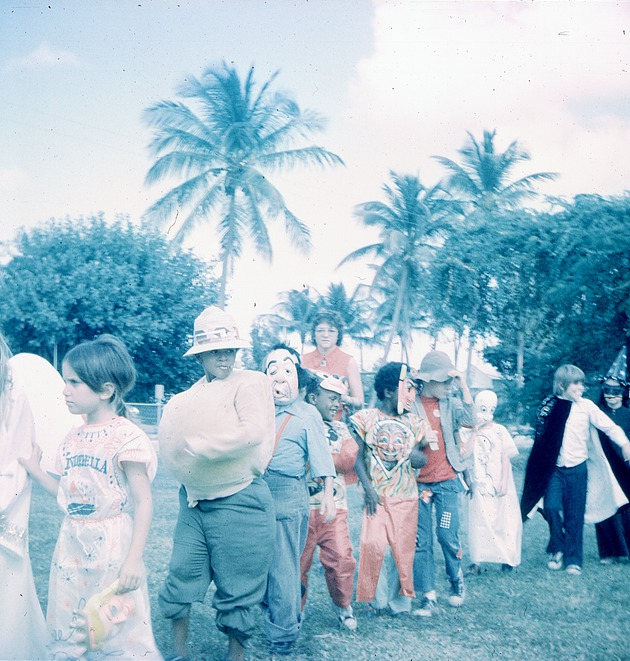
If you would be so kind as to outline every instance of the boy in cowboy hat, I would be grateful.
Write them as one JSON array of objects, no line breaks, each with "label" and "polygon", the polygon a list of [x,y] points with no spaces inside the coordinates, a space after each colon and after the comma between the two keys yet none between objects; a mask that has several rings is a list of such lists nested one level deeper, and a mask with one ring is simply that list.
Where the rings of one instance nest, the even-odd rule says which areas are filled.
[{"label": "boy in cowboy hat", "polygon": [[159,593],[159,602],[165,616],[172,620],[175,651],[179,658],[188,658],[188,628],[191,603],[203,601],[211,580],[217,586],[212,606],[217,610],[217,627],[228,636],[228,659],[244,659],[244,642],[253,632],[255,625],[254,607],[262,601],[272,557],[275,534],[275,511],[269,488],[261,477],[272,455],[275,435],[274,406],[269,380],[261,372],[233,371],[237,350],[248,345],[240,338],[234,319],[219,308],[209,307],[195,319],[193,345],[185,356],[195,356],[203,368],[204,376],[189,389],[173,397],[165,407],[159,429],[161,459],[181,484],[179,496],[180,506],[168,576]]},{"label": "boy in cowboy hat", "polygon": [[[413,611],[414,615],[431,617],[437,605],[433,550],[432,511],[435,507],[437,537],[444,554],[446,570],[451,586],[448,602],[453,607],[461,606],[465,597],[463,575],[461,564],[462,554],[459,538],[459,494],[464,490],[459,475],[466,468],[465,460],[460,454],[455,437],[460,427],[473,425],[473,400],[463,375],[456,370],[448,355],[440,351],[431,351],[423,358],[417,377],[421,385],[420,396],[416,401],[419,414],[426,420],[431,429],[423,447],[428,461],[418,472],[418,525],[414,563],[414,583],[416,592],[422,596],[419,608]],[[461,391],[461,399],[451,395],[454,385]]]}]

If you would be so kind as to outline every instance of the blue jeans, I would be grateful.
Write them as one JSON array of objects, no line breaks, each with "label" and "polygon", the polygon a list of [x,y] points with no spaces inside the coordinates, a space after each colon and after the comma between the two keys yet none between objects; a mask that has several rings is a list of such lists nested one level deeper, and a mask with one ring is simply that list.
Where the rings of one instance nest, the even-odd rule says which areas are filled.
[{"label": "blue jeans", "polygon": [[544,513],[550,529],[550,539],[547,549],[548,553],[562,552],[565,567],[572,564],[582,566],[583,560],[583,531],[586,502],[587,482],[587,466],[584,462],[574,467],[555,467],[544,496]]},{"label": "blue jeans", "polygon": [[435,589],[435,569],[433,549],[432,512],[435,507],[437,539],[442,548],[447,576],[452,584],[463,578],[461,563],[462,552],[459,540],[460,519],[459,508],[459,498],[463,488],[459,479],[455,479],[434,483],[418,483],[419,495],[425,488],[433,492],[428,502],[419,497],[418,518],[418,526],[414,559],[414,588],[419,597]]},{"label": "blue jeans", "polygon": [[271,651],[292,645],[297,639],[302,620],[301,607],[301,583],[300,560],[307,538],[310,509],[305,477],[295,479],[267,472],[263,478],[268,485],[275,504],[276,516],[276,537],[274,553],[268,576],[267,588],[263,604],[265,612],[265,632]]}]

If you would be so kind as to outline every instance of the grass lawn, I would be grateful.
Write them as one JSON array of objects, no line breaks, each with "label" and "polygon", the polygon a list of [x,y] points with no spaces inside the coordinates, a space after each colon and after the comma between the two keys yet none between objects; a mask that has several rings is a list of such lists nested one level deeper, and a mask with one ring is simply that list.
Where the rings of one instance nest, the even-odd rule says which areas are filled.
[{"label": "grass lawn", "polygon": [[[295,659],[348,660],[498,659],[536,660],[543,659],[630,659],[630,564],[599,565],[593,526],[585,528],[585,564],[582,577],[567,576],[565,572],[550,572],[546,567],[547,527],[541,516],[525,525],[522,565],[511,574],[504,575],[498,566],[486,565],[480,576],[467,580],[467,600],[461,609],[451,609],[445,602],[447,587],[440,551],[436,556],[438,580],[443,581],[439,611],[433,618],[395,617],[370,617],[359,604],[355,608],[359,626],[356,632],[341,631],[338,627],[318,561],[314,562],[309,582],[309,601]],[[172,544],[172,534],[177,512],[177,483],[161,469],[154,483],[154,522],[145,556],[153,608],[153,626],[157,642],[164,655],[170,655],[170,624],[162,618],[157,605],[157,589],[165,577]],[[45,607],[49,564],[61,517],[54,500],[36,488],[33,496],[30,537],[32,562],[37,586]],[[191,646],[194,659],[221,659],[225,649],[225,637],[215,629],[210,593],[204,604],[194,606],[191,621]],[[360,530],[362,498],[359,489],[353,487],[350,494],[351,524],[354,549],[358,551]],[[248,645],[249,659],[267,659],[266,646],[262,632],[262,618],[259,611],[260,628]],[[527,450],[514,461],[517,488],[520,492]],[[462,540],[466,549],[465,529]]]}]

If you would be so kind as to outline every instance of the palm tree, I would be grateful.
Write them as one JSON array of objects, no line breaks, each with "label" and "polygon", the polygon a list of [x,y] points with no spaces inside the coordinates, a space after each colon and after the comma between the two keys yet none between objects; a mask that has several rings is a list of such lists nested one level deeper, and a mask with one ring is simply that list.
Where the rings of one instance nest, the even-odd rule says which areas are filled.
[{"label": "palm tree", "polygon": [[460,195],[462,200],[472,206],[473,212],[477,211],[490,213],[518,208],[522,202],[537,196],[536,186],[538,182],[556,179],[556,174],[547,172],[531,174],[514,181],[509,180],[512,171],[517,164],[530,159],[530,155],[522,149],[517,141],[513,141],[504,152],[496,152],[494,142],[496,132],[484,130],[482,143],[478,143],[471,133],[467,132],[468,138],[464,145],[458,152],[462,157],[461,164],[442,156],[434,156],[449,172],[445,185],[452,193]]},{"label": "palm tree", "polygon": [[343,163],[340,157],[318,146],[294,146],[313,132],[323,128],[323,119],[312,111],[302,110],[288,94],[271,90],[278,71],[258,89],[255,83],[253,66],[243,81],[236,70],[225,63],[220,67],[207,69],[199,80],[193,76],[179,88],[180,95],[192,101],[196,110],[179,101],[161,101],[144,110],[146,123],[155,130],[149,149],[156,159],[146,176],[147,185],[172,177],[184,180],[154,202],[145,215],[163,226],[175,227],[174,237],[182,241],[201,223],[212,219],[217,223],[222,271],[219,305],[224,307],[227,282],[236,260],[241,254],[245,237],[251,237],[258,253],[270,263],[273,253],[266,222],[281,218],[292,245],[305,252],[310,246],[310,230],[288,209],[280,192],[267,177],[265,173],[288,169],[300,164],[334,165]]},{"label": "palm tree", "polygon": [[307,287],[301,290],[291,290],[278,293],[280,300],[273,308],[277,313],[277,319],[283,321],[286,334],[287,333],[295,332],[299,335],[301,344],[300,352],[303,352],[307,334],[310,330],[313,317],[317,307],[317,303],[312,299],[309,288]]},{"label": "palm tree", "polygon": [[422,287],[426,262],[447,231],[458,208],[438,186],[430,189],[423,186],[417,176],[406,176],[391,172],[392,184],[382,186],[388,202],[372,201],[358,205],[354,212],[366,225],[379,227],[381,241],[355,250],[344,258],[342,264],[368,256],[374,256],[378,263],[374,264],[375,274],[371,287],[373,294],[380,304],[376,314],[377,328],[387,325],[389,332],[385,343],[384,360],[386,360],[395,338],[399,336],[405,356],[412,332],[421,316],[419,298]]}]

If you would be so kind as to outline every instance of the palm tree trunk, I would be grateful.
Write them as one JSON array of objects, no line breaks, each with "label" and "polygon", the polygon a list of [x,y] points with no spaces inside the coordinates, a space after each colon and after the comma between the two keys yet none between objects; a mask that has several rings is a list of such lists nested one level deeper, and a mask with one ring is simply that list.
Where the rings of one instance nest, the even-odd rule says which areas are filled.
[{"label": "palm tree trunk", "polygon": [[385,348],[383,359],[386,362],[395,337],[399,332],[399,327],[400,319],[404,297],[406,291],[407,271],[403,264],[403,271],[401,281],[398,288],[396,302],[392,319],[391,328]]},{"label": "palm tree trunk", "polygon": [[226,296],[227,282],[229,271],[229,256],[223,256],[222,265],[222,272],[220,282],[220,287],[218,300],[217,304],[220,309],[225,309],[226,300]]},{"label": "palm tree trunk", "polygon": [[517,415],[519,423],[522,421],[523,407],[521,395],[524,387],[524,354],[525,336],[523,331],[519,330],[517,334],[516,365],[517,404]]}]

